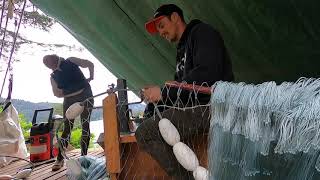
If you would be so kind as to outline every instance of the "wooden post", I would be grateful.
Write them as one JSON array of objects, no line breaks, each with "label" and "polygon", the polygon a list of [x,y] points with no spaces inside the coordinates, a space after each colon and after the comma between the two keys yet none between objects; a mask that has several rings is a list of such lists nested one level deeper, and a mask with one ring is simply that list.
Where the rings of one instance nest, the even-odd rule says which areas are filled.
[{"label": "wooden post", "polygon": [[105,154],[107,166],[107,171],[110,175],[112,180],[116,180],[117,178],[117,174],[119,174],[121,169],[120,168],[120,153],[119,130],[119,126],[117,118],[116,105],[117,101],[117,97],[115,93],[112,93],[103,100],[103,111],[104,133],[104,138]]}]

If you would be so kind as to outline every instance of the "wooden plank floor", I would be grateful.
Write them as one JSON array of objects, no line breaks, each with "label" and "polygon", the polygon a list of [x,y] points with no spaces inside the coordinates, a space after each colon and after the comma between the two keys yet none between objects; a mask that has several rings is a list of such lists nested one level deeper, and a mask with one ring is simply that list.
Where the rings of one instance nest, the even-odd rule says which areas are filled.
[{"label": "wooden plank floor", "polygon": [[[37,164],[35,169],[33,169],[32,174],[26,179],[33,180],[40,180],[44,179],[53,180],[60,179],[58,180],[66,179],[66,162],[64,166],[64,167],[57,171],[54,172],[50,170],[54,163],[54,159],[49,161],[43,162],[39,165],[38,166]],[[0,168],[0,175],[6,174],[13,175],[20,169],[23,169],[30,166],[27,162],[23,161],[16,161],[7,166]],[[88,155],[90,155],[96,157],[102,157],[104,156],[104,152],[102,148],[97,148],[95,149],[89,149]],[[76,158],[80,156],[80,150],[72,150],[67,153],[69,158]]]}]

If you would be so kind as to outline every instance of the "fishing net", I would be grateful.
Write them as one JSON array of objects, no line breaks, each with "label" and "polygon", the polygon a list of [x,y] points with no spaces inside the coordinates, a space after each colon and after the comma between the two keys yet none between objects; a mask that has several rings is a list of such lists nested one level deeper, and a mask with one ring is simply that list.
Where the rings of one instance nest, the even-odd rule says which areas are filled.
[{"label": "fishing net", "polygon": [[301,78],[296,83],[285,82],[279,85],[273,82],[267,82],[262,84],[256,85],[241,83],[235,83],[217,82],[211,100],[212,117],[210,131],[210,148],[208,149],[210,174],[213,179],[286,179],[290,180],[297,179],[320,179],[319,168],[319,143],[320,123],[319,118],[320,98],[319,93],[320,87],[320,83],[319,79],[313,79]]},{"label": "fishing net", "polygon": [[[95,108],[93,99],[97,97],[108,93],[115,92],[113,89],[115,85],[110,85],[110,89],[108,91],[92,96],[88,97],[85,99],[72,99],[73,103],[68,103],[64,102],[64,107],[66,103],[69,104],[68,108],[65,113],[64,122],[59,124],[56,129],[56,136],[58,140],[58,145],[62,156],[66,161],[67,170],[66,174],[69,179],[109,179],[106,166],[106,161],[104,156],[99,158],[91,156],[87,156],[87,150],[90,145],[90,130],[89,126],[90,122],[90,116],[94,110],[102,108],[101,106]],[[119,113],[118,112],[119,119],[128,118],[127,117],[135,115],[134,111],[128,108],[127,89],[124,89],[124,85],[121,86],[119,81],[117,88],[117,93],[119,97],[119,105],[117,109]],[[70,133],[75,125],[77,128],[81,128],[81,132],[80,147],[75,148],[81,148],[81,157],[76,158],[72,157],[68,157],[67,152],[70,146],[69,145],[76,139],[72,139],[72,134]],[[123,128],[127,128],[126,132],[130,131],[129,130],[129,126],[128,119],[125,119],[127,123],[123,124]],[[126,97],[125,99],[120,97]]]},{"label": "fishing net", "polygon": [[[296,82],[286,82],[279,84],[268,82],[256,85],[243,83],[217,82],[211,88],[206,84],[200,85],[170,82],[160,90],[164,98],[156,103],[149,103],[143,116],[133,116],[125,94],[121,94],[126,89],[115,89],[118,93],[113,106],[104,107],[104,117],[109,113],[116,113],[115,117],[109,116],[103,121],[108,124],[112,119],[116,122],[114,126],[105,125],[105,131],[113,131],[113,127],[117,130],[113,135],[103,138],[108,142],[105,151],[109,158],[107,162],[107,170],[111,177],[119,179],[166,179],[172,176],[178,179],[241,179],[247,180],[262,179],[320,179],[319,137],[320,133],[319,113],[320,103],[320,79],[301,78]],[[109,92],[109,97],[114,92]]]},{"label": "fishing net", "polygon": [[[70,144],[79,144],[77,143],[73,143],[70,141],[74,141],[76,140],[71,138],[73,129],[78,129],[77,136],[80,136],[80,147],[74,147],[77,148],[81,148],[81,155],[85,155],[87,154],[87,150],[90,144],[90,127],[89,129],[90,122],[90,118],[92,110],[93,104],[91,101],[84,101],[82,111],[78,114],[71,118],[67,118],[66,115],[62,123],[59,123],[56,129],[55,128],[56,134],[56,135],[59,148],[62,155],[65,159],[68,159],[66,152],[70,150]],[[64,113],[67,115],[68,113],[69,112]],[[71,105],[70,107],[75,105]]]},{"label": "fishing net", "polygon": [[[206,83],[199,86],[195,85],[169,83],[161,90],[163,95],[167,97],[156,103],[150,103],[146,105],[146,110],[142,117],[133,117],[129,115],[129,132],[120,131],[120,136],[126,137],[135,136],[136,141],[128,142],[122,142],[120,137],[120,152],[121,166],[115,178],[119,179],[167,179],[169,178],[165,170],[171,175],[183,179],[189,179],[193,178],[193,172],[197,177],[200,174],[207,174],[207,140],[210,124],[210,88]],[[117,120],[129,114],[127,110],[127,104],[123,102],[120,97],[117,103]],[[138,127],[132,130],[130,124]],[[121,121],[118,129],[122,129]],[[152,158],[147,154],[148,153],[152,154]],[[203,87],[204,91],[198,87]]]},{"label": "fishing net", "polygon": [[[209,179],[305,179],[320,179],[319,139],[320,127],[319,119],[320,98],[319,94],[320,86],[320,79],[302,78],[295,82],[286,82],[279,84],[272,82],[267,82],[257,85],[241,83],[217,82],[212,88],[211,101],[207,104],[202,104],[201,99],[204,93],[198,89],[209,89],[204,86],[187,85],[183,84],[167,86],[161,93],[167,93],[169,88],[176,88],[176,99],[170,98],[155,104],[155,109],[152,117],[155,121],[164,117],[172,121],[179,119],[185,119],[179,123],[188,124],[188,120],[195,121],[200,124],[206,120],[201,115],[209,108],[210,127],[208,138],[209,145],[207,150]],[[188,141],[190,137],[179,139],[187,144],[196,153],[197,146],[195,141]],[[198,132],[192,134],[193,138],[206,135],[206,131],[199,126],[193,125]],[[186,136],[182,129],[179,136]],[[171,122],[179,129],[181,125]],[[194,171],[187,168],[188,173]],[[196,111],[201,107],[200,114]],[[153,144],[145,143],[151,147]],[[149,151],[154,156],[155,152]],[[206,167],[206,163],[201,166]],[[184,171],[179,169],[180,173]],[[189,109],[192,113],[188,113]]]},{"label": "fishing net", "polygon": [[[89,126],[91,113],[93,109],[93,101],[88,99],[81,102],[77,102],[71,105],[72,112],[66,112],[63,122],[60,122],[55,129],[55,135],[57,139],[57,143],[60,152],[62,156],[66,161],[67,170],[66,173],[67,178],[71,180],[102,179],[108,179],[108,175],[106,169],[105,157],[94,157],[90,155],[86,155],[90,144],[90,130]],[[70,149],[70,144],[79,139],[73,138],[71,133],[74,128],[74,126],[78,126],[75,128],[80,128],[76,133],[81,132],[80,137],[80,147],[74,147],[77,148],[81,148],[81,157],[68,157],[67,153]]]}]

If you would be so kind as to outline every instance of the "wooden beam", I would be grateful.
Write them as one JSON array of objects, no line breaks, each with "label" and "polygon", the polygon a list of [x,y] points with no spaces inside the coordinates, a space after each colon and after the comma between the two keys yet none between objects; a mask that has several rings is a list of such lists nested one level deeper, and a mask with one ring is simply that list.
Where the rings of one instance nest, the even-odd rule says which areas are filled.
[{"label": "wooden beam", "polygon": [[120,173],[121,168],[120,167],[120,152],[119,131],[119,126],[117,118],[116,105],[117,101],[117,97],[115,93],[112,93],[103,100],[103,111],[104,133],[104,138],[105,154],[107,166],[107,170],[110,174],[112,178],[110,179],[117,179],[116,174]]}]

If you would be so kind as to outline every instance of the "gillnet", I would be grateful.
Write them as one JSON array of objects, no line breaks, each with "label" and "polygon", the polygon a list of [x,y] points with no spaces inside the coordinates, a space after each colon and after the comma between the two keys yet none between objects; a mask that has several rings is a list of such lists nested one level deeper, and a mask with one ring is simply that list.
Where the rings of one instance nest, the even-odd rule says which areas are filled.
[{"label": "gillnet", "polygon": [[[91,113],[94,108],[96,108],[92,106],[94,105],[93,96],[86,99],[76,99],[70,102],[65,100],[63,105],[70,108],[63,107],[67,109],[64,113],[63,123],[58,124],[55,129],[57,141],[59,148],[60,155],[58,155],[57,159],[61,159],[61,156],[66,162],[67,169],[66,174],[67,178],[72,180],[101,179],[107,179],[107,175],[104,157],[94,157],[90,155],[87,155],[90,142],[90,119]],[[81,151],[81,156],[76,155],[74,156],[68,156],[67,152],[68,152],[70,147],[71,141],[75,141],[77,139],[72,139],[72,133],[71,133],[74,128],[76,128],[81,131],[80,145]]]},{"label": "gillnet", "polygon": [[210,148],[208,148],[210,173],[212,179],[285,179],[291,180],[316,179],[320,179],[319,168],[319,136],[320,130],[319,126],[320,100],[319,92],[320,88],[320,83],[319,79],[312,79],[302,78],[294,83],[285,82],[279,85],[273,82],[268,82],[257,85],[238,83],[217,82],[211,100],[212,117],[210,131]]},{"label": "gillnet", "polygon": [[103,103],[104,127],[105,131],[104,140],[107,170],[111,179],[168,179],[172,177],[179,179],[267,179],[320,179],[319,137],[320,131],[319,115],[320,101],[319,93],[320,79],[301,78],[296,83],[286,82],[278,85],[274,82],[267,82],[257,85],[241,83],[217,82],[211,87],[205,84],[200,85],[169,82],[162,90],[163,99],[157,103],[148,104],[144,115],[134,116],[130,105],[137,103],[128,103],[127,94],[128,89],[122,87],[112,88]]},{"label": "gillnet", "polygon": [[[121,169],[119,179],[129,179],[133,177],[137,179],[167,179],[171,176],[177,179],[192,179],[196,176],[202,177],[207,175],[207,140],[210,124],[210,87],[205,84],[199,86],[182,83],[180,84],[168,83],[161,91],[165,98],[158,102],[148,104],[142,122],[139,123],[135,136],[138,145],[133,146],[129,145],[125,154],[126,159],[125,163],[132,164],[128,168]],[[152,158],[144,152],[152,155]],[[203,87],[204,91],[198,87]]]}]

